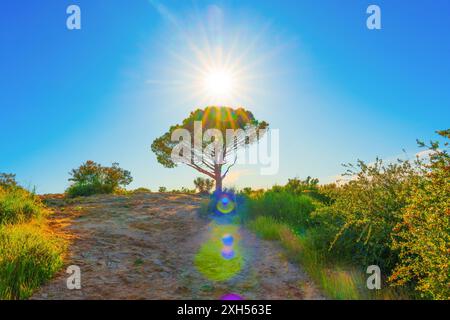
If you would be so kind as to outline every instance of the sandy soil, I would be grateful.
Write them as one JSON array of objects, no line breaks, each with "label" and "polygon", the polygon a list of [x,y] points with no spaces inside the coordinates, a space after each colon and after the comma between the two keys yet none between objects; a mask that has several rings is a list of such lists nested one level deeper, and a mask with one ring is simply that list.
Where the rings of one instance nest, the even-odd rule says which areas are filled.
[{"label": "sandy soil", "polygon": [[[56,212],[51,218],[55,228],[62,228],[67,236],[72,238],[63,270],[33,295],[32,299],[219,299],[223,294],[236,293],[247,299],[324,299],[302,270],[287,261],[282,249],[276,243],[258,239],[251,233],[244,229],[240,229],[241,237],[240,243],[245,249],[245,266],[235,277],[223,282],[217,282],[206,279],[194,266],[194,259],[208,231],[208,221],[198,217],[197,210],[202,199],[194,195],[150,193],[137,193],[130,196],[114,196],[110,195],[91,197],[67,203],[62,199],[50,199],[49,204]],[[78,265],[81,269],[81,290],[67,290],[66,280],[69,275],[65,271],[68,265]]]}]

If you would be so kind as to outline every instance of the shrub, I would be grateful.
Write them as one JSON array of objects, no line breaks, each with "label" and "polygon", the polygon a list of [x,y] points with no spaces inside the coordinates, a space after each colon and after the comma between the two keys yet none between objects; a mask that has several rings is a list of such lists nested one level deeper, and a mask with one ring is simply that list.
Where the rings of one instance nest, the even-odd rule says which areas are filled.
[{"label": "shrub", "polygon": [[205,194],[209,194],[214,186],[214,181],[211,179],[198,177],[194,180],[194,184],[199,193]]},{"label": "shrub", "polygon": [[182,193],[195,194],[196,192],[196,190],[195,189],[191,189],[184,187],[182,187],[180,191]]},{"label": "shrub", "polygon": [[251,187],[244,187],[241,191],[240,189],[240,193],[245,195],[249,196],[251,195],[253,191]]},{"label": "shrub", "polygon": [[162,193],[167,192],[167,188],[165,187],[159,187],[158,192]]},{"label": "shrub", "polygon": [[0,173],[0,188],[7,189],[13,188],[17,187],[17,183],[15,179],[15,174]]},{"label": "shrub", "polygon": [[119,167],[119,163],[113,163],[111,167],[104,167],[90,160],[89,160],[76,169],[74,169],[70,172],[71,178],[68,180],[74,183],[65,191],[69,197],[86,196],[97,194],[103,194],[112,193],[119,190],[121,186],[126,186],[132,182],[132,178],[130,172]]},{"label": "shrub", "polygon": [[0,225],[5,224],[9,224],[23,222],[27,221],[33,217],[41,216],[45,211],[45,209],[38,197],[23,188],[16,186],[6,189],[0,186]]},{"label": "shrub", "polygon": [[402,214],[401,210],[406,204],[407,199],[411,193],[410,186],[411,180],[418,175],[416,168],[408,161],[400,161],[385,165],[381,159],[376,159],[375,163],[369,165],[359,160],[356,166],[348,165],[348,174],[352,175],[352,180],[340,188],[333,203],[328,207],[318,209],[319,213],[313,216],[327,234],[335,233],[336,235],[330,245],[330,250],[336,248],[338,252],[347,253],[345,256],[354,263],[362,265],[376,264],[385,269],[390,270],[398,260],[397,252],[392,249],[392,236],[394,227],[400,222]]},{"label": "shrub", "polygon": [[[420,163],[424,174],[413,181],[411,197],[407,199],[406,204],[402,211],[402,218],[396,228],[397,232],[394,243],[394,247],[400,250],[400,262],[389,279],[399,286],[408,283],[416,283],[416,288],[426,298],[450,300],[450,275],[449,271],[450,263],[450,158],[448,152],[448,143],[443,144],[447,149],[439,150],[439,144],[435,142],[428,146],[432,152],[427,163]],[[449,140],[450,130],[438,132]],[[419,142],[420,146],[425,146],[423,142]]]}]

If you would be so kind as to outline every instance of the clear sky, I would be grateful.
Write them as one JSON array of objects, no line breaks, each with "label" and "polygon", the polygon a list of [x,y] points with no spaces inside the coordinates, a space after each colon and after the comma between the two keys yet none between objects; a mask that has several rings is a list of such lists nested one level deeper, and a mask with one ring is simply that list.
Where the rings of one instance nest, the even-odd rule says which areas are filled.
[{"label": "clear sky", "polygon": [[[343,171],[340,164],[360,159],[372,162],[376,156],[388,159],[401,155],[404,148],[411,157],[418,151],[415,138],[435,139],[434,130],[450,128],[450,2],[446,0],[419,1],[266,0],[245,1],[53,0],[1,2],[0,11],[0,172],[15,172],[19,181],[27,187],[35,186],[40,193],[61,192],[68,186],[68,171],[89,159],[108,165],[115,161],[133,173],[134,181],[130,187],[169,188],[192,187],[193,177],[200,175],[188,168],[167,169],[158,164],[150,148],[152,141],[172,125],[180,122],[194,109],[210,103],[198,88],[199,78],[211,62],[230,60],[238,72],[236,95],[226,103],[245,106],[259,119],[280,130],[280,171],[274,176],[261,176],[256,166],[238,166],[229,177],[228,185],[262,187],[286,182],[289,177],[311,175],[327,182]],[[382,30],[368,30],[366,9],[370,3],[381,7]],[[81,7],[82,30],[68,30],[66,8],[73,3]]]}]

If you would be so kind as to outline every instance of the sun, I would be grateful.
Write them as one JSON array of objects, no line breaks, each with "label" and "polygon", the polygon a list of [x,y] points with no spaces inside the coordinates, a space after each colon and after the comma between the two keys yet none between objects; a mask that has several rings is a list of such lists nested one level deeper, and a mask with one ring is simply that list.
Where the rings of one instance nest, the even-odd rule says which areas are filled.
[{"label": "sun", "polygon": [[236,84],[236,80],[232,72],[223,68],[217,68],[208,71],[204,74],[203,83],[203,89],[206,95],[214,99],[227,99],[233,96],[234,91]]},{"label": "sun", "polygon": [[233,85],[233,78],[230,72],[222,69],[214,70],[207,73],[204,79],[204,89],[212,95],[221,95],[228,94],[232,91]]},{"label": "sun", "polygon": [[254,106],[271,92],[269,85],[274,76],[278,76],[280,68],[272,65],[274,59],[285,46],[279,39],[272,41],[272,34],[267,33],[271,23],[246,18],[244,24],[234,20],[233,16],[228,16],[224,9],[215,5],[205,7],[206,11],[198,10],[185,20],[170,14],[165,15],[169,20],[170,25],[163,37],[167,40],[160,44],[166,47],[165,60],[155,65],[155,71],[159,70],[158,78],[147,79],[149,84],[163,88],[170,94],[170,99],[174,99],[174,105],[184,105],[188,108],[193,105],[198,106]]}]

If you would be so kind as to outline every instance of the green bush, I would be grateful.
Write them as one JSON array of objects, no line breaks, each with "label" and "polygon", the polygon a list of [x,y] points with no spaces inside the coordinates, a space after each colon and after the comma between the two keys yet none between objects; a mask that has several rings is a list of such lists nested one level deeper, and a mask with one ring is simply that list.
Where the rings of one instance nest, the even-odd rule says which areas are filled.
[{"label": "green bush", "polygon": [[0,188],[6,189],[13,188],[17,187],[17,183],[15,179],[15,174],[1,173],[0,174]]},{"label": "green bush", "polygon": [[88,196],[96,194],[109,194],[114,192],[115,191],[111,185],[106,185],[96,181],[92,181],[94,182],[86,183],[75,183],[70,186],[66,191],[66,194],[71,198],[82,196]]},{"label": "green bush", "polygon": [[[249,227],[262,238],[279,240],[295,259],[301,262],[309,273],[332,298],[418,298],[412,287],[420,292],[423,298],[450,300],[450,275],[449,271],[450,259],[450,161],[447,141],[441,148],[437,142],[431,142],[429,148],[431,152],[428,160],[402,161],[386,164],[380,158],[370,165],[358,160],[357,165],[347,165],[347,173],[351,178],[347,183],[339,186],[335,184],[319,186],[315,179],[290,179],[287,185],[274,187],[269,191],[255,192],[247,189]],[[384,275],[382,287],[387,288],[377,292],[367,292],[364,285],[365,268],[373,264],[379,265]],[[450,129],[438,133],[446,138],[450,139]],[[389,282],[401,287],[388,287]],[[422,147],[426,144],[419,142]]]},{"label": "green bush", "polygon": [[121,186],[125,186],[131,183],[133,179],[130,172],[119,167],[119,163],[113,163],[111,167],[104,167],[90,160],[89,160],[76,169],[74,169],[70,172],[71,178],[68,180],[73,182],[71,186],[66,190],[66,194],[70,197],[87,196],[97,194],[104,194],[113,193],[120,190]]},{"label": "green bush", "polygon": [[199,193],[205,194],[209,194],[214,186],[214,181],[211,179],[198,177],[194,180],[194,184]]},{"label": "green bush", "polygon": [[[416,284],[416,288],[425,298],[449,300],[450,296],[450,199],[450,157],[448,153],[448,144],[443,144],[447,149],[440,150],[438,143],[434,142],[429,147],[432,152],[428,162],[421,163],[422,175],[416,179],[412,185],[411,197],[407,198],[406,205],[402,211],[402,218],[396,229],[394,247],[400,251],[400,262],[389,279],[397,285],[412,283]],[[438,132],[449,140],[450,130]]]},{"label": "green bush", "polygon": [[315,225],[328,236],[334,233],[334,238],[329,244],[331,249],[343,254],[342,258],[346,258],[356,264],[365,266],[377,263],[383,270],[391,270],[398,261],[398,252],[392,248],[392,238],[394,227],[401,221],[402,211],[411,192],[410,183],[418,174],[415,167],[408,161],[398,161],[397,163],[385,164],[379,158],[373,164],[369,165],[361,161],[355,166],[349,165],[348,173],[352,175],[352,180],[340,187],[336,193],[333,203],[329,206],[320,208],[313,216]]}]

